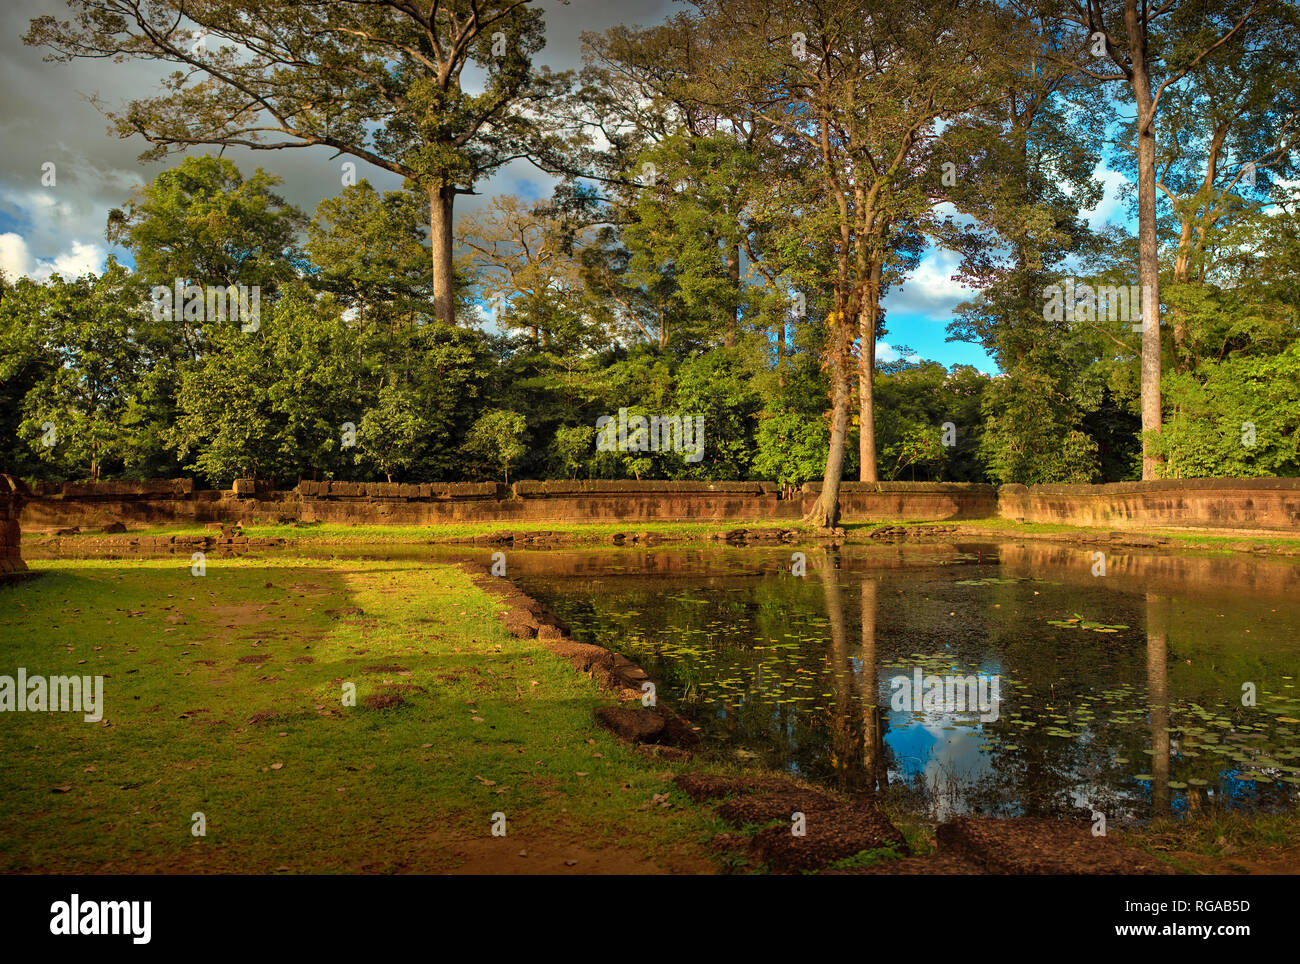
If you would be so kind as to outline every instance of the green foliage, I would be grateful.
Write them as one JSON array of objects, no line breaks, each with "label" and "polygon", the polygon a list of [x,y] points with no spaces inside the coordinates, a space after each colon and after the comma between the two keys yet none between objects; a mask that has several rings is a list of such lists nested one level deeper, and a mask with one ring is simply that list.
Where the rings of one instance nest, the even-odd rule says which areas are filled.
[{"label": "green foliage", "polygon": [[1095,481],[1098,473],[1097,443],[1077,428],[1072,420],[1069,400],[1057,395],[1049,377],[1042,372],[1024,371],[996,381],[990,388],[986,402],[987,418],[981,452],[991,478],[1000,483],[1040,484],[1051,483],[1081,483]]},{"label": "green foliage", "polygon": [[294,482],[304,469],[340,464],[340,424],[348,420],[339,404],[348,394],[349,372],[346,365],[356,335],[338,316],[331,317],[318,305],[300,297],[290,297],[263,311],[262,325],[258,332],[247,333],[234,326],[213,330],[213,350],[183,367],[178,398],[179,417],[168,438],[187,468],[222,483],[241,476]]},{"label": "green foliage", "polygon": [[979,404],[990,380],[969,366],[954,366],[950,372],[937,363],[902,361],[884,366],[876,381],[878,458],[882,477],[889,479],[974,481],[983,477],[976,460],[983,427]]},{"label": "green foliage", "polygon": [[[1120,229],[1093,229],[1087,213],[1101,197],[1099,147],[1117,126],[1112,100],[1072,56],[1073,19],[972,0],[928,7],[882,0],[869,10],[756,0],[695,0],[661,25],[590,36],[581,94],[533,61],[545,42],[541,12],[515,0],[454,1],[427,18],[405,5],[191,2],[176,27],[174,3],[132,5],[80,0],[70,21],[36,17],[26,40],[61,58],[144,58],[178,66],[159,96],[134,99],[111,115],[119,133],[145,136],[150,160],[197,145],[326,148],[407,179],[402,190],[379,193],[364,179],[319,204],[310,222],[278,194],[278,179],[217,156],[190,156],[157,176],[109,218],[108,239],[133,251],[134,274],[113,262],[99,279],[0,282],[0,458],[6,468],[55,478],[195,473],[211,484],[242,476],[452,480],[512,475],[776,480],[786,485],[859,469],[857,438],[875,433],[878,472],[889,479],[1031,482],[1126,480],[1139,470],[1138,338],[1125,321],[1045,318],[1042,295],[1067,272],[1111,284],[1132,284],[1139,244]],[[1158,64],[1187,66],[1164,89],[1158,137],[1166,432],[1150,440],[1173,475],[1296,472],[1293,362],[1300,331],[1300,233],[1294,200],[1295,156],[1280,139],[1298,116],[1294,9],[1279,0],[1231,0],[1231,15],[1197,0],[1180,0],[1145,25]],[[950,325],[951,336],[983,346],[1000,376],[925,361],[875,365],[874,421],[863,425],[856,363],[886,331],[882,298],[912,272],[929,242],[961,254],[959,277],[979,292]],[[177,282],[262,288],[262,329],[150,317],[148,291]],[[618,413],[704,419],[703,458],[674,451],[595,451],[594,425]],[[525,157],[563,179],[550,199],[497,198],[457,224],[461,261],[453,260],[453,203],[511,160]],[[1196,52],[1249,5],[1251,22],[1223,49]],[[1262,158],[1258,184],[1241,181],[1244,157]],[[1239,443],[1243,422],[1255,425],[1255,446]],[[200,28],[221,41],[191,49]]]},{"label": "green foliage", "polygon": [[1163,388],[1171,414],[1155,444],[1166,460],[1170,477],[1247,477],[1300,475],[1300,342],[1295,342],[1277,356],[1236,356],[1219,363],[1205,362],[1193,373],[1166,373]]},{"label": "green foliage", "polygon": [[109,212],[107,240],[128,247],[134,254],[137,271],[148,284],[170,287],[178,280],[199,285],[259,285],[269,294],[280,284],[292,278],[302,258],[296,239],[305,222],[304,215],[272,190],[282,180],[259,169],[246,180],[233,162],[213,156],[188,156],[176,167],[164,171],[139,191],[124,208]]},{"label": "green foliage", "polygon": [[374,313],[383,321],[394,315],[412,315],[428,308],[421,301],[429,296],[429,252],[422,242],[428,230],[428,201],[411,191],[376,192],[364,178],[335,197],[322,200],[308,226],[306,251],[315,269],[312,280],[314,286],[334,293],[341,303],[356,309],[363,324]]},{"label": "green foliage", "polygon": [[668,478],[739,480],[749,477],[754,448],[752,439],[756,417],[763,403],[752,385],[753,373],[748,361],[734,350],[723,350],[692,358],[681,365],[677,373],[677,386],[674,408],[656,412],[661,415],[678,414],[683,418],[703,416],[703,457],[698,461],[688,461],[679,453],[668,453]]},{"label": "green foliage", "polygon": [[358,427],[358,443],[362,455],[374,463],[391,483],[394,472],[411,468],[421,453],[424,440],[428,433],[428,426],[420,414],[420,398],[409,386],[387,385],[379,390],[376,404],[366,411]]},{"label": "green foliage", "polygon": [[521,458],[526,450],[523,440],[527,425],[524,416],[511,411],[500,409],[489,409],[480,416],[471,427],[463,447],[465,454],[482,460],[502,470],[504,482],[509,483],[509,466]]},{"label": "green foliage", "polygon": [[575,479],[578,474],[589,461],[594,448],[595,428],[590,426],[561,426],[555,433],[553,447],[555,461],[561,466],[564,473]]},{"label": "green foliage", "polygon": [[[138,464],[149,447],[140,420],[139,382],[147,374],[151,360],[136,332],[144,312],[140,288],[124,267],[111,260],[104,273],[67,282],[56,275],[42,288],[22,281],[5,311],[7,337],[19,340],[17,356],[5,364],[4,380],[17,379],[26,371],[30,386],[22,399],[17,432],[44,469],[55,476],[101,478],[106,466],[110,473],[128,472]],[[35,352],[44,356],[44,364],[33,364]]]}]

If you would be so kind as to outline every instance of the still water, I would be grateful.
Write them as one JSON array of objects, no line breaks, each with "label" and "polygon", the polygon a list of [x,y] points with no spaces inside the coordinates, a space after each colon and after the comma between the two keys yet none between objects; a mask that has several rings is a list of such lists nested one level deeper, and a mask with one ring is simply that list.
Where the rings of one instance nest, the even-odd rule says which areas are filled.
[{"label": "still water", "polygon": [[[1107,553],[1100,566],[1096,547],[985,545],[805,549],[805,574],[797,576],[793,548],[617,551],[574,550],[512,553],[512,577],[569,623],[575,638],[604,645],[637,661],[660,682],[660,694],[701,728],[710,752],[779,768],[840,790],[889,792],[915,810],[940,819],[962,813],[1047,816],[1099,811],[1120,822],[1218,807],[1284,809],[1300,801],[1300,565],[1248,557]],[[993,714],[940,702],[905,701],[898,677],[996,680],[1000,698]]]}]

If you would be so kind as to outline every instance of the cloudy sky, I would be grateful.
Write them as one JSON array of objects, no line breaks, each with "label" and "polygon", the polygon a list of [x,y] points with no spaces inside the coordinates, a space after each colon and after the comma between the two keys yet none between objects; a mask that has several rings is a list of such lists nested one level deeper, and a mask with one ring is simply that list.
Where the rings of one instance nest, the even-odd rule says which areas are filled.
[{"label": "cloudy sky", "polygon": [[[48,13],[64,19],[68,11],[62,0],[7,0],[0,12],[0,88],[7,93],[0,107],[0,266],[9,278],[24,275],[40,280],[55,272],[68,276],[101,270],[109,253],[130,264],[128,253],[110,247],[103,236],[109,209],[122,205],[134,189],[168,166],[165,162],[142,164],[136,157],[147,145],[138,138],[121,140],[108,131],[108,123],[92,104],[94,97],[112,107],[157,91],[158,65],[83,60],[65,64],[43,62],[44,52],[21,44],[31,18]],[[968,363],[992,373],[993,364],[978,347],[943,341],[953,306],[970,294],[951,280],[956,258],[942,252],[930,252],[914,275],[887,299],[889,333],[879,355],[885,361],[898,356],[891,346],[903,345],[946,364]],[[540,0],[546,15],[548,43],[539,60],[559,70],[580,64],[580,33],[599,31],[620,22],[647,25],[657,22],[674,10],[672,0]],[[225,154],[249,174],[257,165],[285,179],[280,189],[289,201],[310,213],[321,199],[339,193],[341,157],[331,160],[328,148],[255,152],[235,149]],[[483,197],[462,199],[457,209],[462,212],[500,192],[532,196],[549,193],[549,181],[524,161],[508,166],[482,188]],[[1107,198],[1091,216],[1095,222],[1123,219],[1117,199],[1118,176],[1106,172]],[[361,164],[357,172],[383,190],[400,186],[397,178]],[[52,162],[55,184],[44,186],[41,176]]]}]

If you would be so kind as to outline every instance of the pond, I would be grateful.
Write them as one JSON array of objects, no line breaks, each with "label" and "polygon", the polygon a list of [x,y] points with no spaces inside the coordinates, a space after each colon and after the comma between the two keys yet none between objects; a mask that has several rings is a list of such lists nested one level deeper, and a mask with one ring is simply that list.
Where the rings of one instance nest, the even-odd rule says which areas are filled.
[{"label": "pond", "polygon": [[1286,809],[1300,799],[1300,565],[1228,554],[1204,556],[1125,552],[1045,544],[851,546],[830,550],[786,548],[616,551],[575,550],[511,553],[512,577],[569,623],[575,638],[604,645],[633,659],[661,683],[659,693],[701,728],[709,752],[775,767],[848,792],[880,790],[936,820],[959,814],[1057,816],[1099,811],[1114,823],[1213,808]]}]

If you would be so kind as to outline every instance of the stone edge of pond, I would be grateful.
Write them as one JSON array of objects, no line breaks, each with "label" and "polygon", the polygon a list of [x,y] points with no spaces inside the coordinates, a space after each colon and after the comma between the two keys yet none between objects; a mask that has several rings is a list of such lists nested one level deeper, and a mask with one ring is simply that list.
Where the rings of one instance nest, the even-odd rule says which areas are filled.
[{"label": "stone edge of pond", "polygon": [[[993,542],[1029,540],[1086,545],[1106,545],[1116,548],[1171,550],[1177,552],[1243,552],[1261,555],[1300,556],[1300,541],[1293,545],[1279,545],[1260,541],[1280,538],[1295,539],[1293,535],[1286,533],[1260,532],[1253,537],[1236,532],[1219,533],[1197,528],[1178,533],[1136,530],[1114,530],[1080,527],[1060,532],[1045,532],[1014,528],[992,528],[966,524],[902,523],[884,525],[862,532],[853,532],[848,539],[849,543],[864,544],[875,542],[924,542],[962,540],[977,542]],[[1186,539],[1198,537],[1233,540],[1229,542],[1191,542]]]},{"label": "stone edge of pond", "polygon": [[489,566],[464,561],[460,565],[476,586],[507,607],[498,617],[508,632],[520,639],[537,639],[546,649],[595,681],[619,700],[619,706],[599,706],[595,712],[596,721],[644,754],[678,760],[689,759],[693,750],[702,740],[696,729],[670,706],[657,698],[653,707],[642,706],[643,685],[655,682],[638,664],[600,645],[579,642],[569,637],[569,627],[546,606],[527,594],[508,578],[491,576]]},{"label": "stone edge of pond", "polygon": [[[574,526],[551,530],[516,530],[506,528],[470,536],[426,536],[381,541],[381,545],[494,546],[522,550],[542,550],[599,545],[627,548],[712,544],[747,547],[812,544],[831,547],[906,542],[927,543],[960,540],[979,542],[1019,541],[1024,540],[1182,552],[1236,552],[1289,557],[1300,556],[1300,542],[1290,546],[1262,540],[1289,538],[1289,534],[1243,530],[1212,531],[1198,528],[1180,532],[1078,527],[1054,533],[1017,528],[996,528],[956,522],[884,523],[869,529],[838,529],[827,531],[776,525],[729,528],[691,534],[634,530],[595,534]],[[115,522],[101,529],[64,528],[28,533],[30,546],[54,552],[86,550],[91,552],[166,553],[202,549],[238,554],[251,549],[292,547],[298,545],[354,547],[357,540],[317,538],[304,526],[304,537],[244,537],[237,526],[212,522],[206,527],[223,530],[219,536],[138,534]],[[1188,541],[1198,536],[1221,540],[1214,542]]]},{"label": "stone edge of pond", "polygon": [[[712,805],[720,818],[738,832],[720,834],[712,841],[715,851],[744,851],[751,865],[780,874],[1022,874],[1170,874],[1176,872],[1137,848],[1092,833],[1087,822],[1030,818],[957,818],[936,827],[936,851],[913,856],[905,838],[871,795],[845,800],[780,774],[725,775],[695,770],[675,776],[674,783],[696,803]],[[619,705],[596,707],[596,722],[635,747],[638,753],[674,760],[689,760],[702,739],[689,722],[660,699],[652,709],[640,705],[643,684],[652,680],[639,665],[605,647],[573,641],[565,624],[553,612],[506,577],[493,576],[488,565],[463,561],[460,566],[479,589],[506,606],[497,616],[514,638],[534,639],[619,699]],[[882,851],[891,856],[865,866],[837,868],[833,865],[869,851]],[[795,819],[801,814],[801,834],[794,833]]]}]

